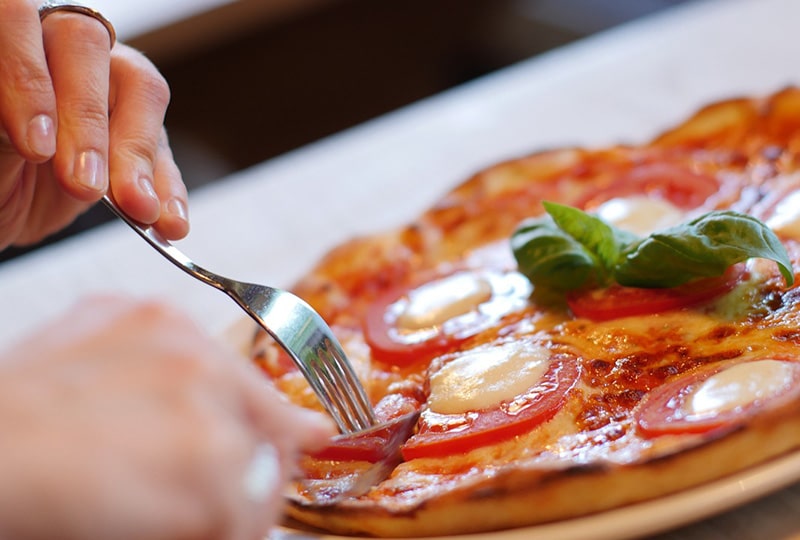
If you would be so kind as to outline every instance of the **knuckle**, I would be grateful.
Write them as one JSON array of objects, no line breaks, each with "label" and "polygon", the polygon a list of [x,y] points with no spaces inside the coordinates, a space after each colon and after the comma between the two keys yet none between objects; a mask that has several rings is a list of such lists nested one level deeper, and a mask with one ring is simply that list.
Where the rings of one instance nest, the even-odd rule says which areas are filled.
[{"label": "knuckle", "polygon": [[165,110],[171,99],[171,91],[167,80],[145,56],[131,49],[124,49],[118,54],[112,55],[112,70],[124,74],[129,83],[129,87],[145,100],[160,109]]},{"label": "knuckle", "polygon": [[81,95],[68,97],[68,99],[62,96],[58,103],[59,115],[59,120],[79,130],[88,129],[100,129],[107,133],[109,118],[104,98],[97,98],[94,92],[88,91]]},{"label": "knuckle", "polygon": [[125,139],[120,141],[115,144],[114,149],[115,154],[148,162],[152,165],[155,161],[158,141],[148,134],[143,132],[126,133]]},{"label": "knuckle", "polygon": [[168,84],[165,78],[160,73],[156,72],[143,77],[142,84],[144,94],[155,104],[164,109],[168,106],[171,98],[171,92]]},{"label": "knuckle", "polygon": [[53,13],[48,19],[53,19],[57,18],[59,24],[63,24],[64,31],[70,33],[70,35],[80,35],[83,45],[94,50],[108,50],[110,42],[109,33],[102,23],[91,17],[75,13],[61,13]]},{"label": "knuckle", "polygon": [[20,94],[24,96],[28,101],[48,98],[52,92],[52,82],[49,74],[44,67],[33,62],[29,59],[18,57],[5,58],[5,72],[3,77],[11,82],[11,86]]}]

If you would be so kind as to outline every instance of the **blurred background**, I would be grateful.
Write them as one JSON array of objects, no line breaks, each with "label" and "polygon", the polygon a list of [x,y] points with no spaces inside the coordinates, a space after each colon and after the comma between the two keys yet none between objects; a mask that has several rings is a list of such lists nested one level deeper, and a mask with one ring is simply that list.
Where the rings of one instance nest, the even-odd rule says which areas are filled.
[{"label": "blurred background", "polygon": [[[169,81],[173,98],[166,122],[175,157],[190,190],[375,117],[570,42],[692,0],[169,0],[115,0],[106,7],[100,2],[91,3],[114,21],[121,38],[146,53]],[[110,214],[99,206],[78,219],[69,229],[45,242],[50,243],[110,220]],[[0,256],[0,262],[36,248],[6,250]],[[169,19],[146,18],[168,12]]]}]

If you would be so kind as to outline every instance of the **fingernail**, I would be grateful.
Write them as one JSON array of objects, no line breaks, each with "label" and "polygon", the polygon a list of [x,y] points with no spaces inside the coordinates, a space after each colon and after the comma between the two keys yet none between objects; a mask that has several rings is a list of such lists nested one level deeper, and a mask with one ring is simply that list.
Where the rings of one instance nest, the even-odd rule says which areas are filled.
[{"label": "fingernail", "polygon": [[167,212],[179,218],[184,221],[188,221],[188,214],[187,209],[185,203],[181,199],[175,198],[171,198],[166,204],[166,208]]},{"label": "fingernail", "polygon": [[74,169],[74,177],[79,184],[93,191],[103,191],[106,186],[105,164],[99,152],[90,149],[79,154],[75,162]]},{"label": "fingernail", "polygon": [[56,142],[54,122],[50,116],[42,114],[36,116],[29,122],[27,135],[29,148],[36,154],[44,158],[49,158],[56,152]]},{"label": "fingernail", "polygon": [[144,176],[140,177],[138,183],[140,191],[149,198],[158,201],[158,197],[156,192],[150,179]]}]

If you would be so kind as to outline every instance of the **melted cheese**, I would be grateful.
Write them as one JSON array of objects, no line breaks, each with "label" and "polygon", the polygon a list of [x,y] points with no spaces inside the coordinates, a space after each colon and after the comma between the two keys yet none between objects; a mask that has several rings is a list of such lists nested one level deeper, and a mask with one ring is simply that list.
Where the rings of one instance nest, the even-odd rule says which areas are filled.
[{"label": "melted cheese", "polygon": [[790,363],[769,359],[739,364],[724,370],[708,378],[694,391],[685,404],[685,412],[692,416],[704,416],[732,411],[749,405],[757,401],[769,398],[779,394],[792,383],[793,371]]},{"label": "melted cheese", "polygon": [[774,232],[780,236],[800,240],[800,189],[791,193],[780,201],[776,206],[773,214],[767,219],[766,223]]},{"label": "melted cheese", "polygon": [[478,274],[467,272],[461,272],[442,279],[427,283],[413,290],[409,294],[408,302],[404,309],[398,316],[396,324],[402,330],[416,330],[433,327],[472,310],[482,303],[490,299],[492,295],[492,286],[486,278]]},{"label": "melted cheese", "polygon": [[660,199],[655,199],[642,195],[610,199],[599,206],[595,212],[599,218],[623,230],[642,236],[646,236],[655,231],[681,223],[685,216],[681,210],[667,201]]},{"label": "melted cheese", "polygon": [[509,401],[537,384],[549,366],[550,351],[543,346],[522,342],[515,342],[484,349],[472,350],[447,363],[430,377],[430,394],[428,403],[432,411],[443,414],[456,414],[493,407],[504,401]]}]

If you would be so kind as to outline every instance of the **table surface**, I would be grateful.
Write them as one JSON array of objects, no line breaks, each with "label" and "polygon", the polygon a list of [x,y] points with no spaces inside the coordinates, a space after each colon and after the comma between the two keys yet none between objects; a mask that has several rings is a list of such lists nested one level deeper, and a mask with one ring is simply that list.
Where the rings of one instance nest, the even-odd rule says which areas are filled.
[{"label": "table surface", "polygon": [[[738,95],[763,95],[800,81],[800,42],[797,38],[800,3],[793,0],[711,0],[695,3],[602,33],[444,93],[194,191],[191,196],[192,234],[179,245],[202,266],[232,277],[286,287],[330,247],[354,236],[406,223],[475,170],[538,149],[562,145],[600,146],[620,142],[642,142],[682,119],[707,102]],[[235,305],[223,295],[176,270],[120,223],[114,223],[0,265],[0,348],[19,338],[88,294],[114,291],[142,297],[161,297],[182,308],[211,332],[220,333],[241,317]],[[758,502],[666,535],[670,538],[800,538],[800,485],[796,484]]]},{"label": "table surface", "polygon": [[109,20],[113,21],[119,37],[124,40],[132,39],[140,35],[171,26],[179,22],[212,10],[223,8],[236,2],[233,0],[174,0],[167,2],[160,0],[93,0],[89,5],[102,12]]},{"label": "table surface", "polygon": [[310,9],[322,6],[332,0],[104,0],[91,0],[86,3],[104,14],[114,25],[119,40],[127,43],[144,52],[155,61],[171,60],[200,49],[207,48],[233,35],[264,26],[270,22]]}]

